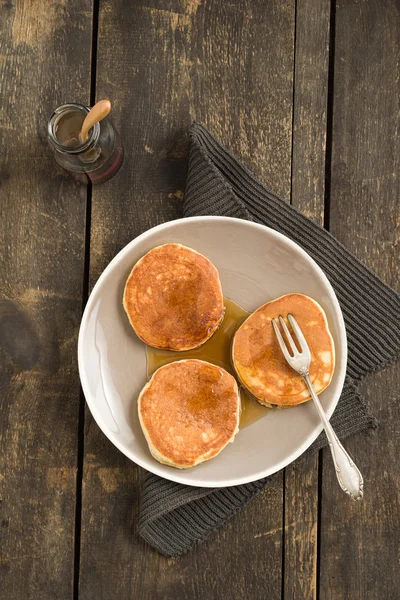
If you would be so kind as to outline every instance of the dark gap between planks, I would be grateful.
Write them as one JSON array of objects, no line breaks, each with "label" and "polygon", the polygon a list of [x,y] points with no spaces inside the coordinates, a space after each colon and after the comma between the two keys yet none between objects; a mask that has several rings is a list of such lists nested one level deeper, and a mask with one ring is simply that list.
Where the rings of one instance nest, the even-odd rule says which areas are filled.
[{"label": "dark gap between planks", "polygon": [[[78,600],[79,594],[79,582],[81,539],[82,501],[82,490],[84,455],[84,436],[85,414],[85,399],[82,389],[80,395],[78,422],[78,437],[77,462],[75,517],[74,554],[73,591],[73,596],[74,600]],[[91,219],[92,213],[92,183],[88,182],[87,187],[85,224],[84,247],[84,261],[82,295],[82,314],[86,305],[89,294],[90,252]],[[89,100],[90,106],[94,106],[96,94],[97,56],[99,21],[99,0],[94,0],[93,4],[92,27],[91,53],[90,76],[90,95]]]},{"label": "dark gap between planks", "polygon": [[331,181],[332,153],[333,118],[334,86],[334,73],[335,51],[335,32],[336,10],[335,0],[331,0],[330,17],[329,46],[328,80],[327,101],[327,120],[326,143],[325,166],[325,179],[324,202],[324,228],[329,230],[330,220],[330,203]]}]

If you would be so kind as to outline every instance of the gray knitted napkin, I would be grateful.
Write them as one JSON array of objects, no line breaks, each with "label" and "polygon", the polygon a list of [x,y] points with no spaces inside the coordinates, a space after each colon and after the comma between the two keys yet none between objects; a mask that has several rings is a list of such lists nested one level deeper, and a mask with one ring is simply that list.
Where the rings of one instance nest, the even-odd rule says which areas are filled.
[{"label": "gray knitted napkin", "polygon": [[[183,216],[218,215],[242,218],[269,226],[291,238],[309,253],[325,272],[335,290],[343,312],[347,330],[349,355],[346,380],[341,397],[331,420],[333,426],[340,438],[375,425],[375,421],[356,389],[360,379],[368,373],[382,368],[400,356],[400,297],[345,249],[334,237],[268,190],[201,125],[195,123],[190,130],[191,144]],[[169,557],[181,555],[244,507],[268,483],[268,478],[235,487],[216,489],[191,487],[169,481],[148,473],[143,488],[139,526],[141,536],[158,551]],[[325,434],[321,434],[310,449],[317,449],[326,445]]]}]

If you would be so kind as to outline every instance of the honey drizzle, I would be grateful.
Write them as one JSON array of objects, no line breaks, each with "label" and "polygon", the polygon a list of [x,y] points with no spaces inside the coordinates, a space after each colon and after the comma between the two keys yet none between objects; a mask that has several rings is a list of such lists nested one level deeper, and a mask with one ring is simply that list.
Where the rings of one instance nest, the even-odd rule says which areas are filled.
[{"label": "honey drizzle", "polygon": [[[210,339],[199,348],[182,352],[159,350],[146,346],[147,368],[147,374],[149,379],[157,369],[173,361],[193,358],[207,361],[225,368],[230,374],[235,375],[231,360],[231,347],[233,336],[237,329],[250,314],[228,298],[224,298],[225,312],[223,321],[218,329]],[[256,401],[248,391],[240,386],[241,406],[240,430],[248,426],[267,415],[273,409],[265,407]]]}]

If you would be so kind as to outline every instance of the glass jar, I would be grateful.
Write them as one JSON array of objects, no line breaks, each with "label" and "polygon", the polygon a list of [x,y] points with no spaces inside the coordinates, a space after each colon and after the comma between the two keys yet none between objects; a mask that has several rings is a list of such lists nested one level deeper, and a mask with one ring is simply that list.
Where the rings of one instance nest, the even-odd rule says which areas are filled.
[{"label": "glass jar", "polygon": [[82,144],[79,139],[79,135],[84,119],[91,108],[75,103],[70,103],[58,107],[51,116],[48,123],[48,138],[49,144],[59,165],[69,172],[79,181],[83,183],[91,182],[95,184],[105,182],[116,174],[122,164],[123,156],[123,146],[119,135],[107,117],[95,125],[89,130],[87,140]]}]

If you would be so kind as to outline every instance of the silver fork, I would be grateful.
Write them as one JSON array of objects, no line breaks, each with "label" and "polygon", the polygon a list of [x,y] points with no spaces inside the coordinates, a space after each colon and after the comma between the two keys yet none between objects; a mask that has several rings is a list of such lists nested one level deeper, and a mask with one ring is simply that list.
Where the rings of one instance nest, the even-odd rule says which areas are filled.
[{"label": "silver fork", "polygon": [[301,375],[305,382],[316,407],[325,430],[332,455],[338,481],[341,488],[345,492],[352,498],[356,500],[361,500],[363,496],[363,478],[359,470],[338,439],[326,415],[315,391],[309,375],[309,371],[311,360],[311,354],[305,338],[298,324],[293,315],[289,314],[287,317],[301,349],[301,353],[297,348],[291,334],[282,316],[279,316],[279,320],[293,354],[290,354],[275,319],[271,320],[280,346],[285,358],[288,363],[295,371]]}]

